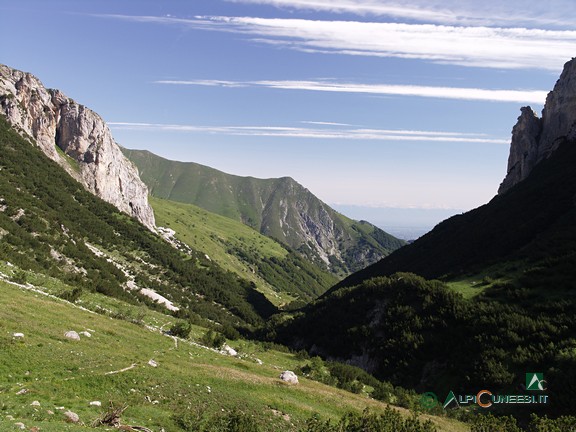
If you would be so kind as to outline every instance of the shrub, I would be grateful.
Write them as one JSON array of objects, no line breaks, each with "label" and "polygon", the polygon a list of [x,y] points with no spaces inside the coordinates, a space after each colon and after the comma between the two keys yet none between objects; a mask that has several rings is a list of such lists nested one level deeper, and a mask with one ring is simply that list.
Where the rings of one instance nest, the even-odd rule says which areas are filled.
[{"label": "shrub", "polygon": [[190,323],[181,321],[180,321],[171,326],[169,330],[169,334],[185,339],[189,337],[191,331],[191,327]]}]

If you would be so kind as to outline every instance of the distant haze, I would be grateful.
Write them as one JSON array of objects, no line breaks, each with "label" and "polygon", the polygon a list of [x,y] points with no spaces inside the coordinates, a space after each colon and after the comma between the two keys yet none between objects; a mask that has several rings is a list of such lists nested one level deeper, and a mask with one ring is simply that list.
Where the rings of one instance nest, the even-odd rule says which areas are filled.
[{"label": "distant haze", "polygon": [[373,207],[349,205],[330,204],[334,209],[347,216],[357,220],[365,220],[379,227],[389,233],[399,238],[406,240],[413,240],[423,235],[429,231],[442,221],[452,216],[464,212],[460,209],[436,209],[414,208]]}]

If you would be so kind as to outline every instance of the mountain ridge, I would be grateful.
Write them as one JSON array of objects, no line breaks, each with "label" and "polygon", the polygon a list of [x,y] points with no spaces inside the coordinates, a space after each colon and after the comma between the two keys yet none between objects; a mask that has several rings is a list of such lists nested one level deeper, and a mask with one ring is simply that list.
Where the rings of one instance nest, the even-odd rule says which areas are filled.
[{"label": "mountain ridge", "polygon": [[197,163],[170,161],[147,151],[123,149],[124,154],[138,167],[142,179],[148,186],[153,196],[193,204],[212,212],[238,220],[260,232],[281,242],[307,256],[317,264],[330,268],[336,274],[345,275],[357,270],[385,256],[405,243],[367,222],[352,220],[334,210],[314,196],[310,191],[289,177],[262,179],[232,175]]}]

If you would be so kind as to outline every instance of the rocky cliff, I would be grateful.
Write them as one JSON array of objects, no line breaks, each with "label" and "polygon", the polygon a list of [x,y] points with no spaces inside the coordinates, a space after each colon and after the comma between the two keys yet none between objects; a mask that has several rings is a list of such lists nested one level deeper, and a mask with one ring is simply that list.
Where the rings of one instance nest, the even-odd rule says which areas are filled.
[{"label": "rocky cliff", "polygon": [[89,191],[115,206],[120,210],[136,218],[151,230],[155,229],[154,213],[148,203],[148,189],[140,179],[137,171],[133,164],[123,155],[102,118],[94,112],[64,95],[58,90],[46,89],[38,79],[30,74],[0,64],[0,111],[16,129],[24,135],[32,137],[45,154],[58,163],[72,176],[84,185]]},{"label": "rocky cliff", "polygon": [[541,118],[529,107],[523,107],[519,118],[513,129],[510,153],[508,161],[507,175],[501,184],[498,193],[502,194],[527,177],[537,163],[549,156],[565,138],[572,139],[576,138],[576,59],[573,59],[565,64],[563,71],[553,90],[548,94]]}]

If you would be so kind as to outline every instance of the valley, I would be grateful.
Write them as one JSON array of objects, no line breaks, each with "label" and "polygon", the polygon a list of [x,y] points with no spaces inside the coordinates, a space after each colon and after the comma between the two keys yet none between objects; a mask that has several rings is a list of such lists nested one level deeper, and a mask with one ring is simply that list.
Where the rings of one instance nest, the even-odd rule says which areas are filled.
[{"label": "valley", "polygon": [[[199,164],[166,160],[149,152],[118,147],[102,117],[57,90],[46,89],[35,76],[0,64],[0,305],[0,428],[36,431],[108,430],[123,425],[123,430],[216,432],[447,431],[568,431],[576,427],[576,292],[574,267],[576,263],[576,113],[576,61],[570,60],[548,98],[541,119],[525,106],[513,131],[507,175],[498,194],[486,204],[443,221],[409,245],[366,221],[355,221],[331,208],[290,177],[263,179],[231,175]],[[505,401],[529,400],[524,406],[516,402],[481,404],[480,389]],[[284,370],[297,374],[298,382],[279,378]]]}]

